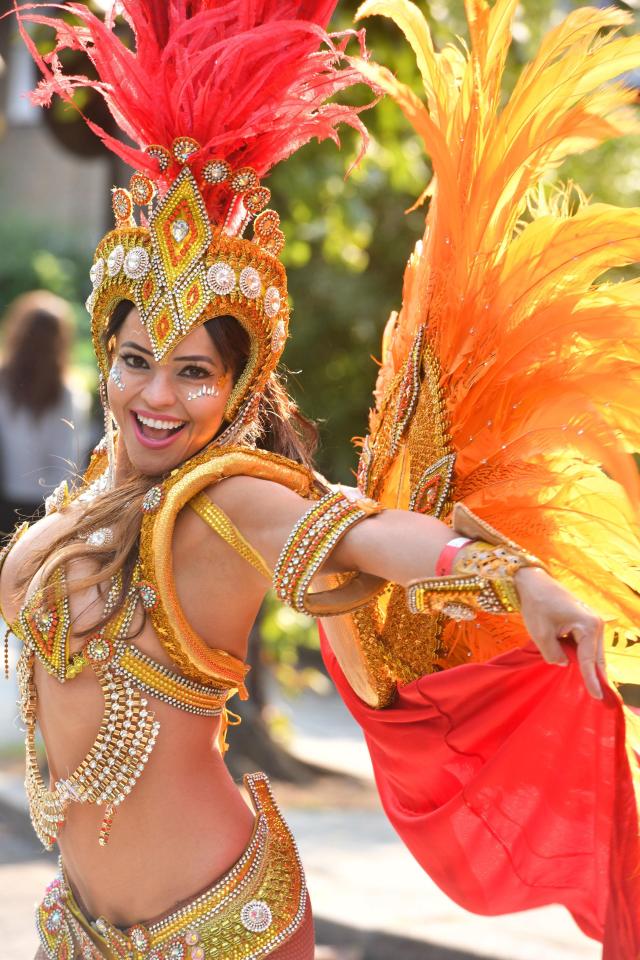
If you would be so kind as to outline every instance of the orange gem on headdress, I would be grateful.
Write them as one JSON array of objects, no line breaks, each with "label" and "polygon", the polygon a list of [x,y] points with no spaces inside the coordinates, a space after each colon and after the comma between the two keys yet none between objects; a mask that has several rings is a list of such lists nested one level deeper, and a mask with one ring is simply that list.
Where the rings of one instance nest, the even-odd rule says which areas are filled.
[{"label": "orange gem on headdress", "polygon": [[244,205],[247,211],[254,215],[259,214],[268,204],[272,195],[268,188],[260,186],[247,192],[243,198]]},{"label": "orange gem on headdress", "polygon": [[166,309],[158,318],[155,329],[159,339],[164,340],[170,331],[171,327],[171,318],[169,313]]},{"label": "orange gem on headdress", "polygon": [[165,147],[154,144],[146,147],[146,153],[158,161],[160,172],[165,172],[171,164],[171,154]]},{"label": "orange gem on headdress", "polygon": [[152,181],[142,173],[137,172],[132,175],[129,184],[131,195],[135,203],[139,205],[146,205],[150,203],[155,193],[155,187]]},{"label": "orange gem on headdress", "polygon": [[196,153],[200,150],[200,145],[197,141],[190,137],[180,137],[175,139],[172,145],[172,150],[174,158],[180,163],[185,164]]},{"label": "orange gem on headdress", "polygon": [[219,184],[228,180],[231,175],[232,170],[231,166],[226,160],[220,159],[214,159],[206,163],[203,168],[202,173],[203,179],[209,184]]},{"label": "orange gem on headdress", "polygon": [[153,297],[156,291],[156,284],[153,275],[150,274],[146,279],[141,290],[141,295],[146,305]]},{"label": "orange gem on headdress", "polygon": [[259,179],[255,170],[250,167],[243,167],[236,171],[231,180],[231,188],[237,193],[245,193],[248,191],[253,190],[259,186]]},{"label": "orange gem on headdress", "polygon": [[201,297],[201,290],[200,283],[196,280],[188,290],[186,296],[185,301],[188,307],[192,309],[196,307],[200,301]]},{"label": "orange gem on headdress", "polygon": [[277,229],[264,241],[260,240],[259,242],[263,249],[274,256],[278,256],[285,244],[285,235],[281,230]]},{"label": "orange gem on headdress", "polygon": [[254,225],[254,237],[258,243],[262,244],[278,229],[280,222],[279,215],[273,210],[266,210],[256,218]]},{"label": "orange gem on headdress", "polygon": [[133,205],[131,197],[128,191],[123,188],[115,188],[112,192],[112,206],[117,225],[121,225],[127,222],[131,218],[133,210]]}]

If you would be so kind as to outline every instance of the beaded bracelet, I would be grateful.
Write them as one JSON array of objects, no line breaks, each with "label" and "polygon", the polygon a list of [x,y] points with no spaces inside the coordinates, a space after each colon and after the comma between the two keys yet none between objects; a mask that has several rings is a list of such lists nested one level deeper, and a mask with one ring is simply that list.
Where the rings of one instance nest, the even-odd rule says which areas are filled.
[{"label": "beaded bracelet", "polygon": [[509,542],[494,544],[481,540],[467,540],[454,555],[450,575],[414,581],[407,588],[407,601],[412,613],[443,614],[457,620],[475,619],[475,610],[496,614],[514,613],[520,610],[519,598],[514,581],[515,574],[524,567],[543,566],[540,560],[526,551]]},{"label": "beaded bracelet", "polygon": [[334,549],[338,542],[350,528],[366,517],[381,511],[382,507],[373,500],[362,498],[354,501],[350,500],[342,493],[338,491],[327,494],[302,516],[293,529],[280,555],[275,568],[273,582],[276,593],[281,600],[300,612],[308,612],[305,603],[308,588],[316,573]]},{"label": "beaded bracelet", "polygon": [[515,613],[520,609],[518,595],[513,581],[509,579],[499,580],[491,580],[479,577],[449,576],[431,578],[410,583],[407,588],[407,602],[412,613],[437,615],[441,613],[455,620],[475,620],[476,610],[496,614]]}]

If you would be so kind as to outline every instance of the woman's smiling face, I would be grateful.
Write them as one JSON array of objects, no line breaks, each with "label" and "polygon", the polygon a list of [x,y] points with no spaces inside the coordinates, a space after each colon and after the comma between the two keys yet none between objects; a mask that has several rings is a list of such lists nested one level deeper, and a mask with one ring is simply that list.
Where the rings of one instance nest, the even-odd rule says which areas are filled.
[{"label": "woman's smiling face", "polygon": [[151,342],[136,309],[132,307],[117,333],[108,388],[109,403],[129,460],[138,473],[155,476],[166,473],[198,452],[216,435],[222,424],[225,405],[233,387],[233,379],[205,328],[201,325],[183,338],[173,351],[160,362],[153,359]]}]

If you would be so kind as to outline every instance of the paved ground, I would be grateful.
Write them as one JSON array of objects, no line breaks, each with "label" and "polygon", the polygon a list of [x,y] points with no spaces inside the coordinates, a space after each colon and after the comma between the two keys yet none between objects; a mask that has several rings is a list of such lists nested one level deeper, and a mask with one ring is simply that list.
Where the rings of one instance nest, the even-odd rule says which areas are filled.
[{"label": "paved ground", "polygon": [[[282,709],[295,711],[296,723],[293,747],[303,756],[325,766],[339,768],[361,777],[364,784],[360,792],[330,779],[312,794],[283,788],[281,794],[285,812],[298,841],[306,870],[317,922],[319,947],[317,960],[471,960],[476,957],[497,960],[597,960],[601,950],[579,932],[565,911],[555,907],[502,918],[476,918],[450,902],[429,880],[400,843],[375,803],[367,754],[358,733],[337,697],[308,694],[291,705],[281,700]],[[0,684],[0,755],[5,757],[0,774],[0,960],[32,960],[36,944],[31,922],[32,906],[55,867],[55,858],[42,852],[29,827],[17,764],[11,761],[12,744],[17,740],[12,703],[16,696],[10,684]]]}]

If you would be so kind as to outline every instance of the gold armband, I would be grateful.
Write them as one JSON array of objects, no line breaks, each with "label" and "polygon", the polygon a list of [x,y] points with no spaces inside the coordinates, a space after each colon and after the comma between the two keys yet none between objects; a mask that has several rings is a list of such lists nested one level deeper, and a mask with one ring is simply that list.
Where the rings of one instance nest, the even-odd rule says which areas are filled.
[{"label": "gold armband", "polygon": [[[313,598],[328,598],[332,590],[319,594],[309,594],[308,590],[314,576],[333,551],[339,541],[350,528],[363,519],[382,510],[382,506],[367,498],[351,500],[338,491],[326,495],[301,517],[293,529],[280,555],[275,568],[273,582],[276,593],[281,600],[300,612],[321,615],[337,614],[361,605],[368,600],[370,591],[352,591],[357,599],[334,609],[312,602]],[[372,576],[371,580],[374,591],[385,583]]]},{"label": "gold armband", "polygon": [[457,505],[454,514],[454,531],[474,539],[460,549],[453,562],[451,575],[413,581],[407,588],[408,605],[412,612],[435,615],[441,613],[455,620],[474,620],[477,610],[495,614],[507,614],[519,611],[520,605],[514,578],[519,569],[533,566],[544,567],[540,560],[500,534],[461,505]]}]

